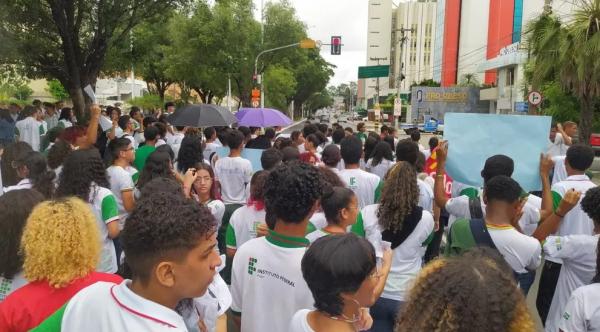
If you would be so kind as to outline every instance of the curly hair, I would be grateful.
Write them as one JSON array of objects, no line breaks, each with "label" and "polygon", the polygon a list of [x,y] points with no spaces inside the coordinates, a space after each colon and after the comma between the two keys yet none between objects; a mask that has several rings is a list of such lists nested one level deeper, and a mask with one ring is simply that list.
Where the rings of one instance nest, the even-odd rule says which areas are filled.
[{"label": "curly hair", "polygon": [[28,217],[35,205],[43,201],[44,197],[36,191],[31,189],[9,191],[0,197],[0,276],[10,279],[22,269],[23,261],[23,256],[19,248],[23,231]]},{"label": "curly hair", "polygon": [[[581,201],[581,206],[583,211],[592,219],[596,226],[596,228],[600,228],[600,187],[595,187],[590,189],[586,192],[584,197]],[[592,280],[592,283],[600,283],[600,239],[599,239],[597,251],[596,268],[596,274]]]},{"label": "curly hair", "polygon": [[142,190],[145,185],[152,180],[159,177],[164,177],[168,178],[175,179],[175,177],[172,171],[170,162],[171,161],[169,154],[165,152],[154,151],[148,157],[145,165],[140,174],[137,184],[138,189]]},{"label": "curly hair", "polygon": [[187,257],[187,253],[198,245],[200,240],[209,238],[216,230],[216,222],[209,210],[193,200],[187,199],[182,196],[164,192],[158,192],[140,201],[130,215],[129,215],[121,236],[121,240],[127,263],[132,273],[134,278],[138,278],[143,283],[147,282],[152,272],[153,267],[160,261],[169,260],[180,262]]},{"label": "curly hair", "polygon": [[181,142],[181,143],[177,158],[177,168],[179,172],[184,173],[189,169],[194,167],[198,163],[202,162],[203,160],[202,140],[200,136],[185,136]]},{"label": "curly hair", "polygon": [[146,184],[144,186],[140,193],[140,198],[137,200],[139,201],[152,196],[158,192],[164,192],[168,193],[172,195],[179,195],[184,196],[182,185],[176,180],[171,178],[158,177],[153,179]]},{"label": "curly hair", "polygon": [[345,187],[346,185],[342,180],[337,173],[336,173],[330,168],[326,166],[319,166],[318,168],[322,178],[325,187]]},{"label": "curly hair", "polygon": [[276,217],[290,223],[300,223],[307,217],[313,206],[321,197],[324,185],[322,178],[317,168],[308,164],[299,162],[291,162],[275,167],[270,173],[265,183],[264,198],[265,202],[266,212],[272,222]]},{"label": "curly hair", "polygon": [[500,331],[513,332],[535,331],[535,327],[527,308],[523,294],[516,285],[510,268],[500,255],[493,249],[480,247],[469,250],[461,256],[434,260],[420,272],[409,294],[407,302],[399,314],[395,332],[414,331],[451,332],[485,332]]},{"label": "curly hair", "polygon": [[57,197],[75,196],[87,202],[91,200],[90,194],[92,183],[105,188],[110,188],[106,172],[103,161],[98,150],[94,148],[75,150],[65,159],[63,169],[59,178],[59,184],[56,193]]},{"label": "curly hair", "polygon": [[23,233],[21,247],[24,253],[24,262],[23,267],[25,278],[29,281],[47,281],[52,287],[59,288],[65,287],[73,280],[86,276],[96,268],[100,254],[100,236],[95,217],[88,204],[74,196],[60,200],[48,201],[43,202],[36,206],[29,217]]},{"label": "curly hair", "polygon": [[47,161],[48,167],[54,170],[62,165],[67,156],[73,151],[69,143],[61,139],[57,139],[52,147],[48,151],[47,157]]},{"label": "curly hair", "polygon": [[48,169],[45,157],[40,152],[34,151],[30,151],[21,159],[16,161],[18,167],[26,167],[28,171],[27,178],[31,180],[32,186],[33,188],[48,198],[52,197],[55,187],[53,181],[55,177],[54,171]]},{"label": "curly hair", "polygon": [[418,205],[419,190],[415,168],[407,162],[399,161],[388,172],[385,177],[382,191],[380,204],[377,211],[377,215],[379,223],[383,230],[389,230],[395,233],[401,230],[405,217],[409,215],[414,207]]},{"label": "curly hair", "polygon": [[17,174],[17,172],[14,161],[24,158],[22,157],[28,153],[28,152],[33,151],[32,147],[26,142],[20,141],[11,144],[5,147],[4,151],[0,160],[0,165],[2,180],[2,185],[6,187],[15,185],[21,180]]}]

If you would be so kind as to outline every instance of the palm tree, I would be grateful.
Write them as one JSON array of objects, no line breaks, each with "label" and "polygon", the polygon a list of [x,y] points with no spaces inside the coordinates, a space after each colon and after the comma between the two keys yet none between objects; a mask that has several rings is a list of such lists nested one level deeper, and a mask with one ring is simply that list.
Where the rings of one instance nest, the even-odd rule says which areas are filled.
[{"label": "palm tree", "polygon": [[529,46],[531,71],[531,83],[534,87],[539,86],[548,81],[557,80],[565,91],[570,92],[579,99],[581,112],[580,116],[579,131],[580,142],[589,144],[589,138],[591,134],[595,103],[600,96],[600,36],[600,0],[575,0],[578,7],[569,18],[568,22],[563,22],[561,18],[549,11],[545,11],[540,17],[530,23],[528,29],[527,42]]}]

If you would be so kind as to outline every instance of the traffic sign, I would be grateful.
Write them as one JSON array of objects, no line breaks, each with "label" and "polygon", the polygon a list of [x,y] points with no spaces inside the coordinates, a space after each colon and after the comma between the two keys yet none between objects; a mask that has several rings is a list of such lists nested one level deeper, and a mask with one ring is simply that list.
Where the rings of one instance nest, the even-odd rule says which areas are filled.
[{"label": "traffic sign", "polygon": [[258,107],[260,102],[259,101],[258,99],[252,99],[252,107],[256,108]]},{"label": "traffic sign", "polygon": [[394,104],[393,115],[396,116],[401,116],[402,102],[403,101],[399,98],[395,98],[394,100]]},{"label": "traffic sign", "polygon": [[389,75],[389,65],[378,65],[376,66],[367,66],[359,67],[358,70],[358,78],[367,78],[388,77]]},{"label": "traffic sign", "polygon": [[515,112],[527,112],[529,107],[529,104],[526,102],[515,102]]},{"label": "traffic sign", "polygon": [[529,103],[533,105],[533,106],[537,106],[541,104],[543,100],[541,93],[537,91],[531,91],[528,95],[528,99]]}]

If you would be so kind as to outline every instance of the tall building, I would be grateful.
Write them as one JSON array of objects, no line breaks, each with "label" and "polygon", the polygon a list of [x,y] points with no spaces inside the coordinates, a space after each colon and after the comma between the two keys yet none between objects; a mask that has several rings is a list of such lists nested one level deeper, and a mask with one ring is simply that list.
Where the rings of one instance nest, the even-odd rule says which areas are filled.
[{"label": "tall building", "polygon": [[[390,71],[393,79],[390,82],[390,87],[401,92],[409,92],[411,84],[433,78],[434,47],[436,32],[436,23],[437,17],[436,15],[437,1],[413,1],[411,2],[401,2],[394,11],[392,22],[392,59]],[[400,82],[401,73],[405,78]]]}]

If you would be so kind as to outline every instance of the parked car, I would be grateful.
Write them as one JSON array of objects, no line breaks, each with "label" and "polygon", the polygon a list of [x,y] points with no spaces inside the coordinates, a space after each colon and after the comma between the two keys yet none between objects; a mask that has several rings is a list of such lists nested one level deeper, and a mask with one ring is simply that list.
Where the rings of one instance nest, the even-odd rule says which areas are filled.
[{"label": "parked car", "polygon": [[593,133],[590,138],[590,144],[595,152],[596,155],[600,155],[600,133]]}]

